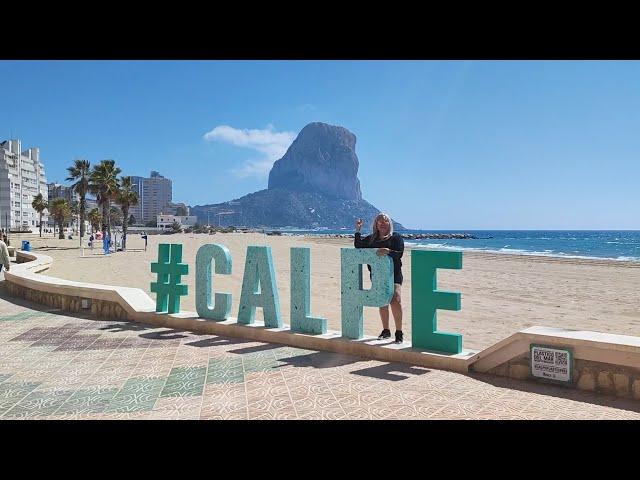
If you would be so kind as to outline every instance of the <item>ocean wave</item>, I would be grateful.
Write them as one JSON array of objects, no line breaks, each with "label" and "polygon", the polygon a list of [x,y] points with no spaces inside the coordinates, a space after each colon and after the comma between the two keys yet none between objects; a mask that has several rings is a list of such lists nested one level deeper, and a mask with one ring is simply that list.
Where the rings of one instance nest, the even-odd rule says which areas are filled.
[{"label": "ocean wave", "polygon": [[472,251],[511,255],[538,256],[573,259],[598,260],[623,261],[640,262],[640,257],[634,256],[603,257],[584,255],[577,255],[561,252],[553,252],[553,250],[535,251],[529,251],[521,249],[510,249],[506,248],[496,249],[477,247],[465,247],[437,244],[420,244],[405,242],[405,245],[410,245],[414,248],[421,249],[440,249],[458,251]]}]

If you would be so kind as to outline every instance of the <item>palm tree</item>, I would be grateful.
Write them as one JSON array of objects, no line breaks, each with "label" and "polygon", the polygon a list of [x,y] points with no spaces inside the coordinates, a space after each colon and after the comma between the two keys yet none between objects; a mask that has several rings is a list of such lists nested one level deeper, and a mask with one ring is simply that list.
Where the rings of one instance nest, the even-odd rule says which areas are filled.
[{"label": "palm tree", "polygon": [[138,204],[138,196],[134,189],[134,185],[130,176],[125,177],[121,177],[120,186],[117,196],[117,201],[121,206],[123,217],[123,226],[122,249],[124,252],[126,249],[126,241],[128,224],[130,219],[129,216],[129,208]]},{"label": "palm tree", "polygon": [[41,238],[42,236],[42,219],[44,210],[48,209],[48,204],[43,198],[42,193],[38,193],[34,198],[32,202],[32,207],[38,212],[39,216],[39,232]]},{"label": "palm tree", "polygon": [[71,218],[71,210],[69,205],[66,199],[62,198],[57,198],[52,201],[50,208],[50,212],[58,226],[59,230],[59,239],[64,239],[64,223]]},{"label": "palm tree", "polygon": [[[72,224],[77,222],[78,220],[78,216],[80,212],[80,206],[79,202],[74,200],[70,204],[70,212],[71,216]],[[80,227],[78,224],[78,228]]]},{"label": "palm tree", "polygon": [[95,208],[90,211],[88,215],[88,219],[91,225],[94,232],[98,230],[99,230],[102,217],[98,209],[96,208]]},{"label": "palm tree", "polygon": [[86,199],[86,195],[89,191],[90,186],[89,182],[90,174],[90,163],[88,160],[80,159],[76,159],[73,166],[67,168],[69,175],[66,180],[69,181],[78,180],[72,185],[72,189],[80,196],[80,236],[83,237],[85,232],[84,221],[85,221]]},{"label": "palm tree", "polygon": [[115,160],[102,160],[99,165],[94,166],[89,179],[89,188],[91,192],[97,195],[97,202],[102,208],[102,224],[103,232],[111,234],[111,223],[109,214],[110,210],[111,201],[116,195],[118,188],[118,180],[117,176],[121,173],[121,169],[115,166]]},{"label": "palm tree", "polygon": [[121,211],[117,208],[111,205],[110,210],[110,224],[116,226],[118,226],[122,224],[122,215]]}]

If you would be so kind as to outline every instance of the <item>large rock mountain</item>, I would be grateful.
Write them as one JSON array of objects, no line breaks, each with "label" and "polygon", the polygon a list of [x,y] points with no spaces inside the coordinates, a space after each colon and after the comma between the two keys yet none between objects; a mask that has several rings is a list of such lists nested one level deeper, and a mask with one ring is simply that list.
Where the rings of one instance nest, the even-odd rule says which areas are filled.
[{"label": "large rock mountain", "polygon": [[282,158],[276,161],[269,175],[268,190],[280,188],[292,191],[317,192],[322,195],[349,200],[362,200],[360,183],[357,177],[359,162],[355,150],[356,136],[344,128],[332,126],[322,123],[312,123],[304,127]]},{"label": "large rock mountain", "polygon": [[[191,208],[192,214],[198,216],[198,222],[203,223],[255,227],[283,227],[312,228],[325,227],[333,229],[345,228],[352,229],[357,218],[363,218],[367,225],[379,210],[362,198],[358,176],[359,161],[355,151],[356,138],[354,134],[342,127],[316,122],[304,127],[282,158],[275,162],[269,175],[268,189],[249,194],[233,201],[210,205],[195,206]],[[405,228],[394,220],[394,228],[400,230]]]}]

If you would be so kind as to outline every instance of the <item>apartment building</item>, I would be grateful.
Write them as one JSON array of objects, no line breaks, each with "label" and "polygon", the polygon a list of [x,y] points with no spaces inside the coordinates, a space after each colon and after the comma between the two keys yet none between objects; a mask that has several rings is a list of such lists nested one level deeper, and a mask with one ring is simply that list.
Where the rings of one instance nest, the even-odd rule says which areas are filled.
[{"label": "apartment building", "polygon": [[[35,230],[39,225],[39,215],[31,205],[36,194],[41,193],[46,202],[48,198],[48,190],[44,166],[41,162],[39,148],[35,147],[22,151],[21,141],[17,138],[0,142],[0,227],[15,230]],[[45,210],[43,217],[43,224],[47,224],[49,212]]]},{"label": "apartment building", "polygon": [[137,176],[132,176],[132,182],[134,185],[134,189],[138,195],[138,205],[130,208],[130,214],[134,216],[137,223],[144,223],[155,220],[158,214],[171,210],[172,200],[172,181],[159,174],[157,171],[152,171],[149,178]]}]

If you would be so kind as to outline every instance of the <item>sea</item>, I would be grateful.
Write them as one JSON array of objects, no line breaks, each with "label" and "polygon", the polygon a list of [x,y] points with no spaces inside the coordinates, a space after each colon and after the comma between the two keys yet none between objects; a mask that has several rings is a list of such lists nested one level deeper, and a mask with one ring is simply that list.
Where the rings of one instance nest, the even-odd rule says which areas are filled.
[{"label": "sea", "polygon": [[[477,239],[405,239],[405,245],[410,245],[414,248],[432,248],[458,250],[482,251],[505,254],[529,255],[584,259],[604,259],[617,261],[640,262],[640,230],[503,230],[404,230],[402,234],[439,233],[464,233],[472,235]],[[280,230],[285,235],[329,235],[354,233],[349,230]]]}]

